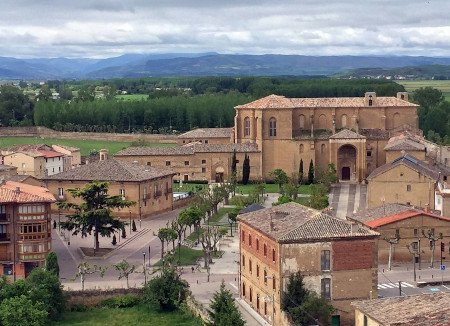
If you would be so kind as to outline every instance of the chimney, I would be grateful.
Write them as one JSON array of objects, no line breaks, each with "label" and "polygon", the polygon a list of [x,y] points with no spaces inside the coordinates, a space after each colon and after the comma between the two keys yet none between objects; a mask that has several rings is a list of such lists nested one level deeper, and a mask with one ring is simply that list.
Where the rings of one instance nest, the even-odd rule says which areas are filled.
[{"label": "chimney", "polygon": [[359,225],[356,223],[352,222],[351,225],[351,235],[358,233],[359,229]]},{"label": "chimney", "polygon": [[15,193],[16,192],[18,194],[20,194],[21,190],[20,191],[20,187],[16,187]]},{"label": "chimney", "polygon": [[275,213],[271,212],[269,213],[270,223],[270,231],[273,231],[274,230],[273,215]]},{"label": "chimney", "polygon": [[106,149],[100,149],[99,153],[100,159],[100,161],[103,161],[108,159],[108,150]]}]

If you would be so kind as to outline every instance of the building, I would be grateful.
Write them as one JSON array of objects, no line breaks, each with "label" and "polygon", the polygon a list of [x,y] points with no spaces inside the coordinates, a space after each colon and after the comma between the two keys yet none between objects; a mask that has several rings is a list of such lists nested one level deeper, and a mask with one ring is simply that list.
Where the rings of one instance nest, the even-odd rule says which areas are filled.
[{"label": "building", "polygon": [[64,171],[66,171],[72,168],[77,167],[81,165],[81,154],[80,149],[75,147],[62,145],[53,144],[51,146],[54,151],[65,154],[66,158],[70,157],[70,160],[67,160],[64,165]]},{"label": "building", "polygon": [[51,249],[51,225],[50,206],[55,200],[54,196],[45,188],[9,181],[0,183],[0,275],[4,275],[12,278],[13,280],[26,277],[34,267],[43,266],[48,253]]},{"label": "building", "polygon": [[427,265],[430,261],[433,247],[427,237],[430,231],[437,240],[433,242],[435,247],[434,254],[435,261],[439,261],[441,254],[441,246],[444,248],[443,257],[450,255],[450,218],[442,216],[433,212],[424,210],[411,206],[399,204],[386,204],[381,206],[365,210],[355,213],[346,219],[357,222],[370,228],[380,234],[380,239],[378,247],[378,258],[379,262],[384,264],[388,263],[390,249],[392,249],[392,262],[399,262],[411,261],[414,255],[416,262],[420,264]]},{"label": "building", "polygon": [[114,156],[117,160],[129,162],[138,162],[139,164],[154,167],[170,167],[176,173],[175,180],[191,181],[189,180],[221,182],[228,180],[231,174],[231,165],[233,154],[236,151],[237,163],[237,173],[238,179],[242,178],[242,167],[245,155],[248,155],[250,162],[250,178],[256,180],[260,178],[260,153],[255,144],[202,144],[195,142],[181,146],[173,147],[130,147],[120,151]]},{"label": "building", "polygon": [[177,137],[177,144],[182,145],[194,142],[197,142],[205,144],[229,144],[231,141],[233,133],[233,128],[201,128],[199,129],[195,129],[182,134]]},{"label": "building", "polygon": [[0,177],[0,179],[2,179],[5,181],[10,181],[22,183],[40,187],[43,186],[43,182],[41,180],[29,175],[27,175],[15,174],[17,175],[5,176]]},{"label": "building", "polygon": [[386,203],[399,203],[407,205],[412,205],[420,207],[428,207],[435,210],[435,190],[439,181],[446,181],[450,173],[449,168],[439,164],[430,164],[407,154],[404,154],[396,159],[377,168],[367,177],[368,185],[367,195],[368,201],[368,208],[376,207]]},{"label": "building", "polygon": [[347,325],[353,320],[353,312],[350,307],[350,302],[358,299],[366,299],[377,296],[377,263],[378,233],[358,224],[335,218],[316,210],[294,203],[285,204],[244,214],[238,216],[240,231],[240,296],[272,325],[285,325],[285,320],[280,309],[280,300],[290,274],[300,271],[308,288],[329,299],[336,309],[334,321]]},{"label": "building", "polygon": [[[56,197],[58,201],[65,201],[77,203],[81,202],[79,198],[73,198],[67,189],[83,188],[88,183],[95,180],[110,182],[109,191],[109,195],[121,195],[125,200],[135,201],[135,205],[125,209],[116,211],[116,215],[123,218],[143,218],[158,213],[172,209],[173,205],[172,180],[175,173],[171,170],[166,168],[158,168],[109,159],[103,156],[103,160],[85,165],[57,174],[45,177],[43,180],[51,193]],[[56,204],[52,210],[57,211]]]},{"label": "building", "polygon": [[355,311],[355,326],[437,326],[450,325],[450,293],[443,292],[438,293],[414,295],[353,302],[352,305]]},{"label": "building", "polygon": [[11,176],[17,175],[17,167],[13,166],[0,164],[0,177]]}]

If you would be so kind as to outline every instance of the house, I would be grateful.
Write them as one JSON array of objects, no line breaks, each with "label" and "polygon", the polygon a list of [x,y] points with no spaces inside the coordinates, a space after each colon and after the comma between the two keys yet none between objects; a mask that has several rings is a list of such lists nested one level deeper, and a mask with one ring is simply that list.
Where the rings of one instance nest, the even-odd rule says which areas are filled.
[{"label": "house", "polygon": [[[94,181],[106,181],[110,183],[108,191],[109,195],[121,195],[124,199],[133,201],[137,204],[126,209],[115,211],[116,215],[123,218],[142,218],[165,211],[173,209],[172,179],[175,173],[171,170],[167,168],[158,168],[120,161],[105,158],[97,162],[86,164],[70,170],[46,177],[43,180],[51,193],[60,201],[64,201],[80,203],[80,199],[72,197],[68,189],[82,188],[88,183]],[[58,210],[56,205],[52,207],[54,211]]]},{"label": "house", "polygon": [[17,167],[13,166],[0,164],[0,177],[6,176],[10,176],[17,175]]},{"label": "house", "polygon": [[51,203],[55,202],[55,198],[46,188],[10,181],[2,181],[0,184],[0,275],[4,275],[14,280],[26,277],[34,267],[43,267],[47,256],[51,248],[51,224],[50,207]]},{"label": "house", "polygon": [[[442,253],[444,257],[450,256],[450,218],[442,216],[438,213],[402,204],[387,203],[387,204],[357,212],[346,219],[359,223],[381,234],[378,249],[378,255],[379,263],[388,264],[389,255],[389,251],[392,250],[392,262],[401,262],[410,261],[414,258],[419,265],[428,263],[434,250],[434,260],[437,261],[441,258],[441,248],[445,250]],[[429,233],[433,235],[430,242]]]},{"label": "house", "polygon": [[240,297],[272,325],[286,325],[285,317],[281,310],[281,299],[289,275],[298,271],[303,275],[305,284],[309,289],[330,300],[336,310],[333,322],[347,325],[354,320],[350,302],[358,299],[366,299],[377,296],[377,267],[378,233],[362,225],[339,219],[310,208],[294,203],[285,204],[238,215],[240,234]]},{"label": "house", "polygon": [[450,325],[450,293],[446,292],[439,292],[437,293],[385,298],[372,300],[358,301],[352,303],[355,313],[355,326],[437,326]]},{"label": "house", "polygon": [[233,132],[232,128],[198,128],[200,129],[195,129],[179,135],[177,138],[177,144],[182,145],[194,142],[197,142],[205,144],[229,144],[232,138]]}]

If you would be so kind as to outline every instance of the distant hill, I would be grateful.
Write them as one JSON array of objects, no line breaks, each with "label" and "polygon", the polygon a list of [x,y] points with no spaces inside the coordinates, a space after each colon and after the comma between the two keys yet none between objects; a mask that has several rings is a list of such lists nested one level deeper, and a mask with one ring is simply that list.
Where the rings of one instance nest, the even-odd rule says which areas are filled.
[{"label": "distant hill", "polygon": [[371,74],[399,69],[411,69],[424,66],[435,67],[438,72],[441,67],[450,66],[450,58],[417,57],[405,56],[314,56],[292,55],[242,55],[207,53],[169,53],[167,54],[127,54],[117,57],[102,59],[91,59],[81,58],[77,59],[57,58],[20,59],[5,57],[0,57],[0,79],[46,80],[51,79],[98,79],[157,76],[274,76],[281,75],[304,76],[333,76],[337,74],[342,76]]},{"label": "distant hill", "polygon": [[397,68],[359,68],[339,75],[343,77],[368,78],[384,78],[407,79],[427,79],[450,80],[450,65],[442,65],[435,64],[431,65],[410,66]]}]

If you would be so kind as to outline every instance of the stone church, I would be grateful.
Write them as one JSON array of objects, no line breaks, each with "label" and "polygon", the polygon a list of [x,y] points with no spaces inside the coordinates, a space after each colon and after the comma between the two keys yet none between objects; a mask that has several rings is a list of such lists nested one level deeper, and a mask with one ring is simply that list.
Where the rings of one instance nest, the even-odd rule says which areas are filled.
[{"label": "stone church", "polygon": [[271,95],[247,104],[236,106],[235,126],[233,130],[232,143],[255,143],[258,147],[260,159],[260,176],[267,177],[270,171],[280,167],[290,175],[299,171],[300,160],[303,160],[305,174],[312,159],[317,172],[326,169],[328,163],[335,163],[340,181],[352,181],[359,182],[366,178],[374,169],[386,163],[386,154],[384,150],[389,138],[405,130],[420,132],[418,128],[417,105],[409,102],[407,92],[399,92],[396,97],[379,97],[373,92],[367,92],[364,97],[318,98],[288,98],[281,96]]}]

